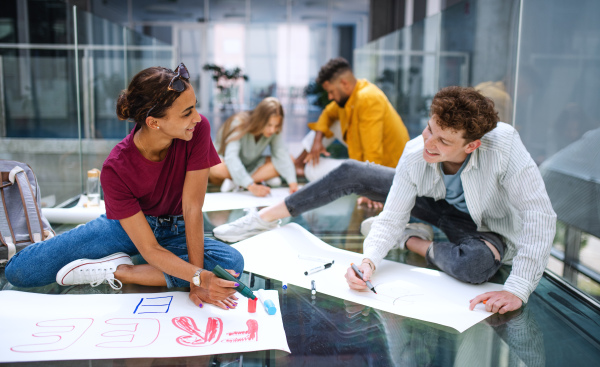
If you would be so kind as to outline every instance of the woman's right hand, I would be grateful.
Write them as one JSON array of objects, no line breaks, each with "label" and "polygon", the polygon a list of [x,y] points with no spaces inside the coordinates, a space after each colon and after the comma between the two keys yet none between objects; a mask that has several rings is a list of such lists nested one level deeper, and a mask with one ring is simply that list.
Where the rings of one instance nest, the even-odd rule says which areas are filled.
[{"label": "woman's right hand", "polygon": [[254,195],[260,197],[264,197],[270,194],[270,187],[259,184],[253,183],[246,188]]},{"label": "woman's right hand", "polygon": [[[190,298],[195,304],[199,305],[203,302],[214,304],[224,309],[231,308],[228,299],[235,298],[234,294],[239,283],[219,278],[213,273],[209,271],[203,271],[201,274],[201,287],[197,287],[191,284]],[[236,277],[237,274],[232,270],[226,270]]]},{"label": "woman's right hand", "polygon": [[234,295],[232,295],[222,300],[218,301],[211,299],[208,293],[208,290],[204,288],[191,285],[189,296],[190,300],[197,306],[202,307],[206,304],[212,304],[223,309],[232,309],[237,307],[237,302],[238,298]]}]

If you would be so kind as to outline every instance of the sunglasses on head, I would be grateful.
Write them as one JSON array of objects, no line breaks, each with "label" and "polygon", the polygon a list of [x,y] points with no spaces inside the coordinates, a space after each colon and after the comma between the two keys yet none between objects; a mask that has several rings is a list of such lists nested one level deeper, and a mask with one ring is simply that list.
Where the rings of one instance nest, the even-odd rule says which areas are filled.
[{"label": "sunglasses on head", "polygon": [[[167,88],[167,91],[183,92],[186,88],[185,81],[184,83],[181,79],[189,80],[189,74],[188,70],[184,64],[180,63],[174,71],[176,74],[171,80]],[[162,93],[158,103],[157,103],[150,108],[147,113],[146,118],[149,116],[151,111],[159,104],[163,97],[166,91]]]},{"label": "sunglasses on head", "polygon": [[183,92],[186,87],[185,83],[181,79],[189,80],[190,76],[188,70],[183,63],[180,63],[175,70],[176,75],[172,78],[168,86],[168,90],[179,92]]}]

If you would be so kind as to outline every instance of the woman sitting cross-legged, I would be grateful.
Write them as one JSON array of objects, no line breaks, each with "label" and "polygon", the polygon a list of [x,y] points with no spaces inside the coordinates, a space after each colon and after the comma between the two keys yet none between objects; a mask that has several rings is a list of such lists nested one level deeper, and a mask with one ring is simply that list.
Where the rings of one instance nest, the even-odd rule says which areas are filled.
[{"label": "woman sitting cross-legged", "polygon": [[[106,281],[117,290],[125,283],[155,286],[182,287],[191,286],[189,299],[201,308],[204,303],[210,303],[225,309],[236,307],[235,287],[237,283],[218,278],[210,271],[218,264],[236,276],[243,272],[244,260],[238,251],[220,242],[204,237],[202,208],[208,182],[209,168],[220,162],[218,155],[210,140],[210,123],[195,110],[196,96],[188,81],[189,73],[181,63],[175,71],[160,67],[152,67],[139,72],[119,97],[117,103],[117,114],[120,119],[136,121],[135,128],[113,149],[104,163],[101,178],[106,206],[106,214],[84,225],[45,241],[31,245],[12,257],[5,270],[6,280],[18,287],[42,286],[57,281],[59,285],[90,284],[94,287]],[[141,254],[148,264],[133,265],[130,255]]]},{"label": "woman sitting cross-legged", "polygon": [[[225,192],[233,190],[237,185],[247,189],[256,196],[267,196],[270,192],[270,188],[262,183],[275,187],[281,185],[280,175],[287,181],[290,193],[294,193],[298,188],[294,164],[280,133],[283,125],[284,113],[280,103],[275,97],[267,97],[257,105],[253,111],[237,113],[230,117],[219,130],[217,135],[218,153],[223,156],[222,163],[210,169],[210,183],[221,185],[221,191]],[[270,146],[271,156],[263,156],[264,150]]]}]

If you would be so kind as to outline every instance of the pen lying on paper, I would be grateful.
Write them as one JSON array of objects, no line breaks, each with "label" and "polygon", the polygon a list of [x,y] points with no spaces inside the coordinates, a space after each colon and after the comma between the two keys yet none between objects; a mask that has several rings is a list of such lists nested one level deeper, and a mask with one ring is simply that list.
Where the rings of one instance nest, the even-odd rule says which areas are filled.
[{"label": "pen lying on paper", "polygon": [[[364,281],[364,278],[362,273],[357,266],[353,263],[351,265],[352,268],[359,277]],[[377,293],[374,288],[370,281],[367,281],[365,282],[368,288],[376,294],[378,294]]]},{"label": "pen lying on paper", "polygon": [[334,262],[334,260],[333,260],[329,263],[327,263],[313,268],[309,270],[304,272],[305,276],[306,276],[331,267]]}]

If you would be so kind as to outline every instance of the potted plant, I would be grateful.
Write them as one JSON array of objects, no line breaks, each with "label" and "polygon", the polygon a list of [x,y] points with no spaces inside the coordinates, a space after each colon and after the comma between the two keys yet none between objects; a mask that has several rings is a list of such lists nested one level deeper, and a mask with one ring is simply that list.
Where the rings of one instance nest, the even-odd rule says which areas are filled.
[{"label": "potted plant", "polygon": [[231,69],[227,69],[221,66],[214,64],[204,64],[203,70],[212,72],[212,79],[216,82],[216,85],[219,90],[219,94],[218,98],[222,105],[220,110],[232,109],[233,105],[233,99],[236,94],[237,90],[236,82],[241,79],[247,81],[249,80],[248,76],[242,73],[241,68],[237,67]]}]

